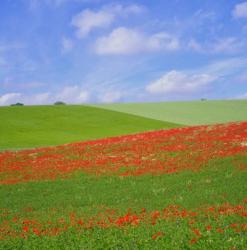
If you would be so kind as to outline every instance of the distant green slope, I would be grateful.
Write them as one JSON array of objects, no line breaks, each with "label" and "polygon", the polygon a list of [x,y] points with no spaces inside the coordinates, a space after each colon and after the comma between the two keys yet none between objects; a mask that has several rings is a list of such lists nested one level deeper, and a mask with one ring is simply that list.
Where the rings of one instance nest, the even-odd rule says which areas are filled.
[{"label": "distant green slope", "polygon": [[202,101],[180,102],[171,102],[149,103],[130,103],[108,104],[96,105],[97,107],[101,107],[106,109],[118,111],[150,118],[165,121],[188,125],[197,125],[206,124],[221,123],[235,121],[242,121],[247,120],[247,100],[229,100],[225,101]]},{"label": "distant green slope", "polygon": [[69,105],[64,106],[35,106],[13,107],[0,107],[0,116],[1,120],[0,125],[0,149],[24,148],[60,144],[83,140],[87,140],[112,136],[158,129],[175,127],[177,125],[165,122],[145,118],[118,112],[80,105]]}]

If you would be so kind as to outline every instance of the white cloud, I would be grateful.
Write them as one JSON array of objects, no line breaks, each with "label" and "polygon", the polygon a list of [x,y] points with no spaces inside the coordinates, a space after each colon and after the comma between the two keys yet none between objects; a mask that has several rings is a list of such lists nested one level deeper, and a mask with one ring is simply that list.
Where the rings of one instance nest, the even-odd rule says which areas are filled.
[{"label": "white cloud", "polygon": [[137,14],[143,11],[143,7],[138,5],[129,5],[125,6],[119,5],[109,5],[111,6],[106,6],[101,9],[97,11],[93,11],[89,9],[84,10],[72,18],[72,20],[71,24],[77,28],[76,34],[78,38],[83,38],[87,36],[93,29],[105,28],[110,26],[117,17],[127,16],[130,14]]},{"label": "white cloud", "polygon": [[62,101],[70,103],[83,103],[88,101],[90,96],[88,91],[83,90],[82,88],[76,85],[72,86],[68,86],[64,88],[63,89],[63,90],[55,95],[57,101]]},{"label": "white cloud", "polygon": [[148,38],[146,45],[146,49],[149,50],[164,50],[168,51],[177,50],[179,47],[179,40],[175,37],[165,32],[162,32],[151,35],[150,37],[145,37]]},{"label": "white cloud", "polygon": [[198,41],[194,39],[190,39],[187,45],[188,49],[193,50],[200,53],[215,54],[233,54],[238,52],[245,47],[245,42],[235,37],[223,37],[225,38],[220,38],[209,41],[203,42],[198,42]]},{"label": "white cloud", "polygon": [[84,103],[88,101],[89,99],[89,92],[85,91],[80,91],[78,96],[77,99],[78,101]]},{"label": "white cloud", "polygon": [[20,102],[24,103],[26,105],[34,105],[51,104],[57,101],[62,101],[71,104],[77,103],[75,104],[85,103],[89,101],[90,99],[90,93],[82,88],[83,87],[75,85],[73,86],[68,86],[64,87],[61,91],[55,92],[45,92],[29,94],[21,93],[7,93],[1,96],[0,97],[0,106],[3,105],[8,105],[13,103]]},{"label": "white cloud", "polygon": [[226,38],[218,39],[216,43],[212,46],[212,50],[217,53],[233,53],[239,51],[244,45],[245,44],[237,39],[238,38],[232,37],[228,37]]},{"label": "white cloud", "polygon": [[246,1],[235,5],[234,9],[232,13],[232,15],[236,18],[247,18],[247,3]]},{"label": "white cloud", "polygon": [[170,51],[175,50],[179,48],[179,43],[178,39],[167,33],[163,32],[158,33],[150,35],[144,34],[136,30],[123,27],[119,27],[111,32],[108,36],[98,38],[95,44],[95,49],[96,53],[101,55],[108,54],[132,54],[141,52],[146,51],[160,51],[158,50]]},{"label": "white cloud", "polygon": [[47,93],[40,93],[35,95],[31,100],[32,100],[33,104],[45,104],[49,102],[51,98],[51,93],[49,92],[45,92]]},{"label": "white cloud", "polygon": [[239,70],[243,70],[246,69],[247,65],[247,59],[240,57],[235,57],[227,59],[213,62],[206,66],[198,70],[201,72],[204,72],[208,74],[213,75],[220,77],[224,76],[228,76],[236,74]]},{"label": "white cloud", "polygon": [[112,91],[108,92],[102,95],[104,96],[100,97],[100,101],[104,103],[112,103],[117,101],[120,100],[120,99],[122,96],[121,92],[117,91]]},{"label": "white cloud", "polygon": [[96,53],[101,54],[128,54],[138,52],[141,48],[142,50],[142,45],[140,48],[140,46],[143,42],[144,41],[142,35],[138,32],[134,30],[129,29],[122,27],[121,27],[111,31],[113,32],[109,34],[109,36],[102,37],[97,40],[95,46]]},{"label": "white cloud", "polygon": [[8,105],[14,103],[21,102],[28,105],[34,105],[45,104],[50,103],[52,98],[52,94],[48,92],[44,93],[42,93],[27,95],[19,93],[8,93],[1,96],[0,97],[0,105]]},{"label": "white cloud", "polygon": [[92,29],[98,28],[102,28],[107,27],[112,23],[114,19],[114,15],[110,13],[108,13],[104,11],[94,12],[90,10],[85,10],[74,17],[73,17],[72,21],[72,25],[74,25],[77,29],[77,30],[76,34],[78,38],[82,38],[88,35]]},{"label": "white cloud", "polygon": [[0,97],[0,105],[8,105],[12,103],[15,103],[20,101],[21,95],[20,93],[7,93],[1,96]]},{"label": "white cloud", "polygon": [[130,13],[135,14],[139,14],[143,12],[144,12],[145,8],[143,6],[135,4],[131,4],[133,5],[130,5],[126,7],[124,7],[120,5],[118,5],[118,12],[123,14],[127,14],[128,15]]},{"label": "white cloud", "polygon": [[150,83],[146,88],[146,91],[153,94],[168,93],[192,93],[199,90],[204,87],[211,83],[217,79],[217,77],[208,74],[196,73],[187,73],[179,71],[173,70],[172,70],[163,75],[162,77],[155,81]]},{"label": "white cloud", "polygon": [[126,6],[119,4],[114,4],[110,5],[107,5],[102,8],[105,12],[109,12],[113,14],[114,14],[115,18],[122,16],[126,16],[125,17],[131,14],[139,14],[144,12],[145,8],[143,6],[135,4],[125,5]]},{"label": "white cloud", "polygon": [[202,9],[200,9],[198,10],[194,13],[192,17],[194,21],[197,20],[200,22],[198,23],[202,23],[206,21],[211,21],[211,22],[215,21],[215,20],[217,16],[215,12],[213,11],[206,11]]},{"label": "white cloud", "polygon": [[174,70],[167,72],[157,80],[153,81],[147,85],[145,89],[149,93],[154,95],[163,94],[167,94],[171,95],[174,94],[178,95],[179,94],[185,97],[191,94],[198,94],[211,88],[213,83],[218,83],[219,80],[224,82],[224,80],[237,74],[241,71],[244,73],[241,75],[243,81],[245,77],[245,72],[247,65],[247,60],[242,57],[235,57],[233,58],[211,62],[211,63],[202,67],[191,70],[183,71],[178,71]]}]

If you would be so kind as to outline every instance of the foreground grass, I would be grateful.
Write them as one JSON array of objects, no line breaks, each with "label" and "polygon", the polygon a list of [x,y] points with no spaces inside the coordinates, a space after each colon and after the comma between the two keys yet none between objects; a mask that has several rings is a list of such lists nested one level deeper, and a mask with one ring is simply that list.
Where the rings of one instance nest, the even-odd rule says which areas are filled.
[{"label": "foreground grass", "polygon": [[112,104],[96,105],[96,107],[100,107],[105,109],[118,111],[141,116],[154,119],[188,125],[200,125],[209,124],[230,122],[239,121],[243,121],[247,120],[247,100],[226,100],[222,101],[202,101],[180,102],[171,102],[149,103],[124,103]]},{"label": "foreground grass", "polygon": [[[55,221],[62,216],[69,222],[71,212],[89,217],[107,209],[113,209],[122,216],[130,207],[134,212],[140,211],[144,208],[148,211],[157,211],[174,204],[179,205],[187,209],[194,209],[205,206],[216,206],[228,202],[232,204],[240,204],[247,195],[247,170],[240,170],[232,165],[232,158],[211,161],[199,172],[186,171],[175,174],[155,176],[148,175],[136,177],[96,176],[77,173],[72,179],[62,180],[22,183],[14,185],[1,185],[0,190],[0,207],[9,212],[0,218],[0,222],[3,226],[5,220],[11,220],[17,216],[21,218],[37,218],[41,221]],[[203,217],[191,226],[201,229],[202,237],[194,244],[190,243],[195,236],[188,225],[188,221],[180,218],[174,220],[160,221],[154,225],[144,223],[137,226],[130,225],[122,228],[113,227],[107,228],[93,227],[79,232],[72,226],[66,231],[56,236],[46,236],[42,237],[33,235],[27,238],[10,238],[0,241],[0,249],[152,249],[246,249],[247,245],[246,232],[236,232],[230,228],[219,234],[215,228],[223,228],[234,223],[247,223],[247,219],[241,216],[222,216],[216,219]],[[215,229],[209,232],[204,229],[209,223]],[[247,165],[247,158],[239,155],[238,159]]]},{"label": "foreground grass", "polygon": [[157,129],[177,127],[178,125],[171,123],[140,117],[133,115],[91,107],[79,105],[67,105],[65,106],[35,106],[13,107],[0,107],[0,114],[1,119],[0,128],[0,150],[7,149],[26,148],[51,145],[63,144],[72,142],[120,135],[140,132]]}]

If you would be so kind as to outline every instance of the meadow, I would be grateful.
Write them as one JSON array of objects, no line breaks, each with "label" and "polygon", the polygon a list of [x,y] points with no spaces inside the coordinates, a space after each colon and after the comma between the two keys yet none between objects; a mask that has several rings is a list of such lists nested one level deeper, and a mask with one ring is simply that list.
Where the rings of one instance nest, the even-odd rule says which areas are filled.
[{"label": "meadow", "polygon": [[64,105],[60,106],[39,106],[9,107],[0,107],[0,115],[1,119],[0,128],[0,150],[9,149],[18,149],[55,145],[85,140],[89,140],[111,136],[134,133],[157,129],[177,127],[177,124],[155,120],[134,115],[92,107],[80,105]]},{"label": "meadow", "polygon": [[[9,145],[6,134],[0,138],[5,138],[2,147],[6,145],[12,149],[0,151],[0,249],[140,249],[247,249],[247,121],[185,127],[174,123],[154,120],[132,115],[95,108],[75,106],[47,107],[15,107],[14,112],[22,114],[12,117],[9,112],[12,107],[7,108],[5,124],[10,124],[14,120],[12,127],[2,128],[1,132],[20,128],[27,136],[30,127],[30,137],[25,142],[24,137],[12,136]],[[38,128],[31,128],[31,122],[40,121],[41,113],[33,112],[42,109],[47,124],[37,141],[33,139]],[[50,127],[58,128],[56,136],[60,137],[67,125],[72,134],[75,123],[75,137],[59,138],[55,141]],[[60,145],[38,147],[39,143]],[[68,122],[61,122],[63,112]],[[12,148],[31,147],[35,148],[18,150]],[[55,109],[59,119],[54,120]],[[105,125],[100,130],[100,122]],[[71,118],[73,124],[68,124]],[[94,127],[92,121],[97,121]],[[26,117],[22,116],[26,111]]]},{"label": "meadow", "polygon": [[174,123],[188,125],[200,125],[231,122],[238,121],[243,121],[247,120],[247,100],[207,100],[205,101],[190,101],[150,103],[122,103],[106,104],[96,105],[96,107],[100,107],[105,109],[118,111],[141,116],[162,121],[166,121]]}]

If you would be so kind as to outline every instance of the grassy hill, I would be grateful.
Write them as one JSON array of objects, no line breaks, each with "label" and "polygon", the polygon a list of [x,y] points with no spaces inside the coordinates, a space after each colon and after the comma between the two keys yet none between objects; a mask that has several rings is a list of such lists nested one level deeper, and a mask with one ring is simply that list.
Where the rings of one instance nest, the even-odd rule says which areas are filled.
[{"label": "grassy hill", "polygon": [[105,109],[113,110],[146,117],[158,120],[166,121],[180,124],[191,125],[197,125],[208,124],[221,123],[235,121],[243,121],[247,120],[247,100],[226,100],[222,101],[202,101],[180,102],[170,102],[148,103],[131,103],[107,104],[97,105],[97,107],[101,107]]},{"label": "grassy hill", "polygon": [[0,149],[4,149],[25,148],[41,146],[61,144],[77,141],[93,139],[132,133],[165,128],[171,128],[177,126],[176,124],[169,123],[118,112],[80,105],[69,105],[64,106],[35,106],[13,107],[0,107],[0,114],[1,119],[0,128]]}]

